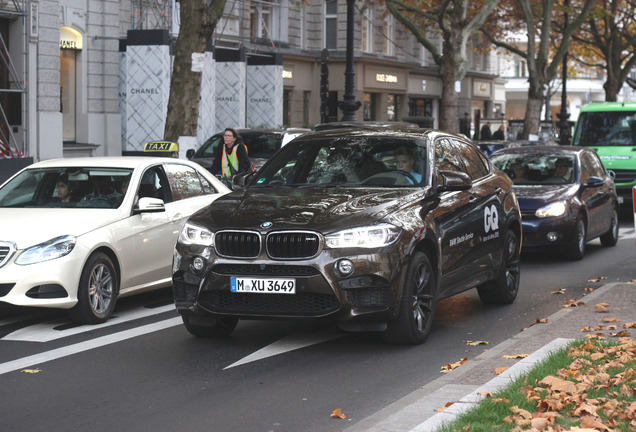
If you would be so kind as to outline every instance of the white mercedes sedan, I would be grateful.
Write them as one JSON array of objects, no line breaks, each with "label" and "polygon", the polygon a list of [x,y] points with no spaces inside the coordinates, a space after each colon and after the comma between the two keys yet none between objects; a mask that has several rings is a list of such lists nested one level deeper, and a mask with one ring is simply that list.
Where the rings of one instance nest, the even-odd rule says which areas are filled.
[{"label": "white mercedes sedan", "polygon": [[174,246],[182,227],[190,215],[230,190],[197,163],[171,158],[126,156],[61,159],[36,163],[22,170],[0,186],[0,301],[15,305],[67,309],[72,319],[81,323],[92,324],[106,321],[113,313],[117,298],[171,285],[171,267]]}]

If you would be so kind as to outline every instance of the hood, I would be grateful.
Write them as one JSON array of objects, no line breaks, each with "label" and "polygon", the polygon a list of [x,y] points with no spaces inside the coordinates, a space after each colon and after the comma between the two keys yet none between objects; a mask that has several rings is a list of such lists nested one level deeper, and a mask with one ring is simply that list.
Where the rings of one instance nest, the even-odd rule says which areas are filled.
[{"label": "hood", "polygon": [[514,190],[521,210],[533,209],[534,210],[550,203],[568,199],[578,191],[578,184],[567,184],[565,185],[515,185]]},{"label": "hood", "polygon": [[79,236],[121,219],[121,212],[116,209],[63,209],[41,208],[1,208],[0,213],[0,241],[10,241],[16,243],[19,249],[24,249],[60,236],[69,235]]},{"label": "hood", "polygon": [[196,213],[190,220],[215,229],[226,228],[261,229],[261,223],[270,222],[272,230],[289,229],[306,229],[324,232],[351,226],[362,226],[368,224],[374,224],[395,211],[418,201],[413,195],[425,195],[423,190],[413,191],[413,189],[391,190],[356,188],[317,188],[253,187],[241,192],[236,192],[225,195],[216,200],[213,205],[207,207]]}]

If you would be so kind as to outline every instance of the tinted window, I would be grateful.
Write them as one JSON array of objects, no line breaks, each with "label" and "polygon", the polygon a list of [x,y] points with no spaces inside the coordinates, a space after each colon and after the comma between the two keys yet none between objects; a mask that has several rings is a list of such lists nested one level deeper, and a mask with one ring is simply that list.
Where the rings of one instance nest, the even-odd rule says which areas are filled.
[{"label": "tinted window", "polygon": [[631,111],[619,111],[617,112],[589,112],[581,113],[577,123],[577,127],[573,141],[573,145],[586,146],[636,146],[636,112]]},{"label": "tinted window", "polygon": [[605,177],[605,171],[601,161],[595,153],[583,153],[582,158],[585,162],[585,164],[589,166],[589,170],[592,176],[595,176],[601,178]]},{"label": "tinted window", "polygon": [[466,169],[466,173],[474,180],[481,178],[487,175],[488,171],[486,167],[475,149],[470,145],[466,143],[455,140],[453,141],[457,147],[459,154],[463,161]]},{"label": "tinted window", "polygon": [[173,200],[176,201],[197,196],[205,195],[206,193],[197,173],[194,169],[188,166],[177,164],[166,164],[165,168],[170,184]]},{"label": "tinted window", "polygon": [[491,157],[492,163],[498,168],[506,173],[513,181],[515,185],[559,184],[565,184],[574,182],[575,157],[571,155],[559,154],[506,153],[499,152]]},{"label": "tinted window", "polygon": [[213,158],[216,150],[222,141],[222,135],[215,135],[206,141],[202,146],[197,152],[195,158]]},{"label": "tinted window", "polygon": [[262,132],[245,132],[241,135],[243,142],[247,147],[249,158],[261,158],[268,159],[281,147],[283,135],[282,133]]},{"label": "tinted window", "polygon": [[458,157],[454,147],[449,139],[444,138],[439,140],[436,142],[435,153],[436,159],[435,163],[438,171],[442,170],[451,171],[463,172],[464,168],[462,163]]}]

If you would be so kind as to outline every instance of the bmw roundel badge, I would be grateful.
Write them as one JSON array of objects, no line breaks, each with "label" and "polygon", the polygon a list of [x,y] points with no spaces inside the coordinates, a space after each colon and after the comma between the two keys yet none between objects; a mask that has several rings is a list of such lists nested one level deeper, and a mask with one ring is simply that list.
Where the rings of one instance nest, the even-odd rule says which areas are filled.
[{"label": "bmw roundel badge", "polygon": [[272,227],[273,223],[268,221],[266,222],[261,223],[260,227],[263,228],[268,228]]}]

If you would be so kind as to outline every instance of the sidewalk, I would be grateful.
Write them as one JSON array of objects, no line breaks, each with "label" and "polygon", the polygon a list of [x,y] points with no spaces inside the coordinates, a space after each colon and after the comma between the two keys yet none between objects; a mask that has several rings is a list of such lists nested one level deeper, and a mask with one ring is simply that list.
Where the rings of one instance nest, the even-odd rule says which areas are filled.
[{"label": "sidewalk", "polygon": [[[618,318],[618,330],[603,330],[602,333],[609,339],[609,333],[614,333],[622,329],[622,324],[629,322],[636,322],[636,284],[622,283],[610,283],[602,286],[586,296],[578,299],[586,304],[576,307],[565,307],[549,317],[547,323],[536,324],[508,340],[493,347],[454,370],[397,401],[371,416],[344,430],[344,432],[432,432],[441,424],[452,420],[458,415],[476,405],[483,397],[477,394],[478,390],[493,392],[531,369],[534,364],[573,339],[589,334],[580,330],[586,327],[597,328],[604,317]],[[595,305],[599,303],[609,303],[608,312],[603,313],[596,312]],[[530,354],[527,358],[519,360],[504,359],[503,355]],[[500,367],[509,367],[504,373],[497,375],[493,371]],[[456,402],[441,412],[436,411],[448,402]],[[636,337],[632,328],[632,338]]]}]

